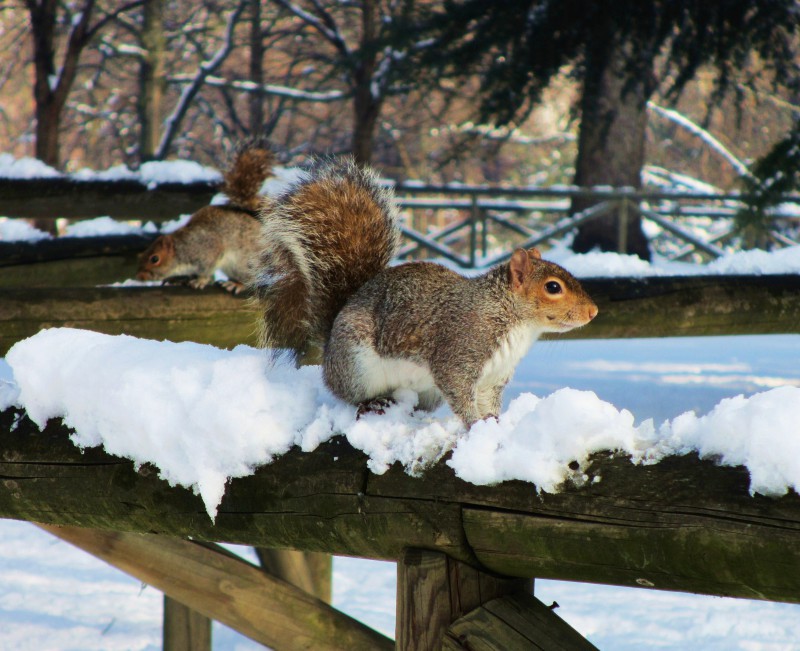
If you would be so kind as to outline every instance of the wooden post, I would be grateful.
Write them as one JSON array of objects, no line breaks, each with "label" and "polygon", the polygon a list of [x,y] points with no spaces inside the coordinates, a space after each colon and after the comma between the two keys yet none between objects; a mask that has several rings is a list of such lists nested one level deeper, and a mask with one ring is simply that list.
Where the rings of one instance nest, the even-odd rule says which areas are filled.
[{"label": "wooden post", "polygon": [[534,580],[500,577],[483,572],[451,558],[440,552],[418,549],[406,549],[398,564],[396,639],[396,651],[440,651],[447,630],[453,622],[483,604],[500,596],[512,593],[531,593]]},{"label": "wooden post", "polygon": [[628,199],[623,196],[618,203],[619,209],[618,213],[617,232],[617,252],[623,254],[627,253],[628,241],[629,206]]},{"label": "wooden post", "polygon": [[303,590],[327,603],[331,603],[332,593],[332,558],[330,554],[282,549],[275,549],[256,547],[256,552],[263,570]]},{"label": "wooden post", "polygon": [[211,619],[175,600],[164,594],[163,630],[163,651],[211,651]]}]

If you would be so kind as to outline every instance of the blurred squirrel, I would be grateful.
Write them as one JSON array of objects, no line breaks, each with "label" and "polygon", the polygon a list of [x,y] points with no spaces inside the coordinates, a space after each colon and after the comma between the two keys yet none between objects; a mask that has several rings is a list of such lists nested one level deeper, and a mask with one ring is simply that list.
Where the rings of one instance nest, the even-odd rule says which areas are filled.
[{"label": "blurred squirrel", "polygon": [[321,166],[291,191],[264,208],[262,242],[253,288],[261,313],[261,344],[272,348],[288,348],[298,357],[314,346],[323,346],[323,379],[334,394],[359,408],[359,412],[383,411],[397,389],[408,388],[418,393],[418,408],[434,410],[444,399],[466,426],[500,413],[502,392],[519,361],[542,332],[564,332],[588,323],[597,315],[597,307],[573,276],[556,264],[542,260],[538,250],[515,249],[510,260],[477,277],[467,278],[438,264],[417,261],[388,267],[400,240],[393,194],[379,185],[374,173],[348,160]]},{"label": "blurred squirrel", "polygon": [[228,197],[228,204],[205,206],[193,214],[188,223],[172,233],[160,236],[141,254],[136,279],[141,280],[162,280],[166,282],[186,282],[192,287],[200,289],[212,282],[215,270],[220,270],[230,278],[221,285],[231,293],[239,293],[251,279],[251,263],[257,253],[260,234],[260,226],[257,213],[263,199],[259,193],[262,183],[273,174],[274,155],[265,142],[257,139],[245,141],[238,147],[229,169],[225,172],[220,190]]}]

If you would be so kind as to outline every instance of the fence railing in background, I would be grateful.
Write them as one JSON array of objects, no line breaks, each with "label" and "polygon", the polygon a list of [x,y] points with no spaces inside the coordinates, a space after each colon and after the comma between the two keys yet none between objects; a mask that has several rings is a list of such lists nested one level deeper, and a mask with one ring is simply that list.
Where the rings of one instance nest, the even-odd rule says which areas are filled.
[{"label": "fence railing in background", "polygon": [[[405,221],[402,231],[408,241],[400,250],[402,258],[420,257],[425,249],[464,268],[486,267],[508,259],[512,246],[538,246],[564,236],[586,222],[610,215],[617,220],[617,242],[619,251],[626,251],[627,221],[641,216],[647,223],[646,227],[653,249],[668,260],[680,260],[695,256],[703,259],[716,258],[725,253],[724,245],[736,237],[734,217],[745,206],[743,195],[665,191],[648,191],[625,188],[491,188],[476,186],[399,186],[395,188]],[[777,247],[800,244],[800,196],[786,196],[782,204],[770,213],[773,240]],[[574,198],[596,200],[595,204],[580,212],[570,213],[570,206]]]},{"label": "fence railing in background", "polygon": [[[733,218],[745,204],[743,195],[669,191],[636,190],[629,188],[511,188],[486,186],[398,184],[394,187],[404,220],[402,228],[406,241],[399,254],[404,258],[429,256],[444,257],[462,268],[486,267],[508,258],[512,246],[538,246],[562,237],[589,220],[611,216],[617,219],[618,250],[625,251],[626,221],[642,216],[654,251],[669,260],[718,258],[735,236]],[[150,186],[133,180],[117,181],[74,180],[66,177],[50,179],[0,179],[0,215],[15,217],[54,218],[58,217],[77,218],[109,216],[119,219],[170,220],[208,204],[215,192],[212,183],[172,183]],[[770,213],[772,238],[776,246],[795,246],[800,239],[800,196],[785,196],[783,203]],[[597,203],[582,211],[571,215],[570,207],[576,197]]]}]

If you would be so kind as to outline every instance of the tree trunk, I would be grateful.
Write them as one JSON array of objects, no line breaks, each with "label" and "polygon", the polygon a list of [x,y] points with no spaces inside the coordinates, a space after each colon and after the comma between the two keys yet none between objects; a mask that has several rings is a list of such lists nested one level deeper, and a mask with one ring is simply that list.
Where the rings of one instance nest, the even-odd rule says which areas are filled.
[{"label": "tree trunk", "polygon": [[383,99],[374,87],[374,75],[377,59],[377,54],[374,49],[378,16],[374,0],[364,0],[362,7],[361,59],[357,62],[354,73],[354,119],[352,149],[354,158],[361,164],[369,164],[372,158],[375,130]]},{"label": "tree trunk", "polygon": [[[260,89],[263,85],[264,74],[263,67],[263,58],[264,50],[261,32],[261,0],[251,0],[250,48],[249,75],[249,80],[255,84]],[[249,111],[250,131],[252,135],[257,135],[262,133],[264,129],[264,97],[262,91],[258,90],[249,95]]]},{"label": "tree trunk", "polygon": [[88,25],[94,6],[94,0],[85,0],[80,10],[76,11],[76,18],[71,25],[60,68],[56,70],[55,57],[55,33],[59,4],[56,0],[43,0],[28,3],[34,46],[33,54],[35,73],[34,89],[36,124],[35,156],[52,167],[60,168],[60,150],[59,135],[62,111],[77,73],[79,57],[88,40]]},{"label": "tree trunk", "polygon": [[43,0],[43,2],[31,6],[30,13],[34,50],[33,54],[35,73],[34,89],[36,128],[35,157],[56,169],[59,165],[58,135],[60,118],[60,111],[56,105],[51,85],[55,77],[54,52],[55,27],[58,4],[55,0]]},{"label": "tree trunk", "polygon": [[[645,131],[647,123],[646,102],[653,89],[649,66],[640,60],[635,71],[630,65],[632,45],[612,36],[589,48],[586,59],[581,107],[581,120],[574,183],[579,186],[641,187],[641,171],[644,165],[645,143]],[[616,211],[580,226],[572,247],[575,252],[584,253],[596,248],[605,251],[618,251],[620,242],[619,233],[623,231],[622,250],[647,260],[651,257],[647,240],[642,230],[640,216],[627,210],[627,228],[620,229],[620,219],[625,219],[624,211]],[[592,200],[575,198],[572,204],[572,213],[580,212],[593,204]]]},{"label": "tree trunk", "polygon": [[138,102],[138,108],[141,125],[140,142],[140,161],[145,162],[154,159],[159,143],[163,98],[165,86],[164,59],[166,43],[164,32],[164,16],[165,0],[146,0],[143,9],[142,43],[145,53],[141,62],[140,75],[141,89]]}]

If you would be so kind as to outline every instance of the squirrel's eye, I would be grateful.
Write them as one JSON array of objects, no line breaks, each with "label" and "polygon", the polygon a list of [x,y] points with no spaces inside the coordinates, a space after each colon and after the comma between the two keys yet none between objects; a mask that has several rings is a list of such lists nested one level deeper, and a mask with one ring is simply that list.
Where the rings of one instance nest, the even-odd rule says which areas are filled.
[{"label": "squirrel's eye", "polygon": [[545,283],[545,289],[548,294],[554,295],[562,293],[563,289],[560,283],[552,280]]},{"label": "squirrel's eye", "polygon": [[160,262],[160,258],[158,254],[154,254],[150,256],[149,261],[152,264],[157,264]]}]

